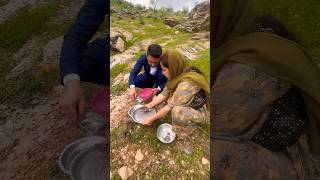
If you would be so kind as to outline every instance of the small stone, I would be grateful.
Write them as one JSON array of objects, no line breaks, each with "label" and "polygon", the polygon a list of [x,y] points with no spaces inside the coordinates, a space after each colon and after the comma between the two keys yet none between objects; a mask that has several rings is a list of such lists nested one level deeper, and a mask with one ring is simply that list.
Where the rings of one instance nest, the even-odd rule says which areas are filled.
[{"label": "small stone", "polygon": [[8,114],[3,112],[1,112],[0,115],[0,119],[6,119],[8,116]]},{"label": "small stone", "polygon": [[141,150],[138,150],[135,156],[135,158],[138,162],[139,161],[143,160],[144,156],[141,152]]},{"label": "small stone", "polygon": [[52,105],[55,105],[59,103],[59,101],[57,100],[54,100],[50,101],[51,106]]},{"label": "small stone", "polygon": [[185,166],[186,165],[185,161],[182,160],[181,162],[182,166]]},{"label": "small stone", "polygon": [[3,111],[8,109],[8,106],[3,104],[0,105],[0,110]]},{"label": "small stone", "polygon": [[31,105],[35,105],[39,104],[39,100],[37,99],[33,99],[30,103]]},{"label": "small stone", "polygon": [[58,95],[62,95],[64,91],[64,86],[60,85],[56,86],[54,86],[54,89],[53,87],[55,93]]},{"label": "small stone", "polygon": [[126,155],[122,154],[121,153],[121,158],[124,160],[127,158]]},{"label": "small stone", "polygon": [[125,166],[121,167],[118,171],[118,172],[122,180],[126,180],[131,176],[133,175],[133,171],[129,168]]},{"label": "small stone", "polygon": [[175,164],[174,160],[172,160],[168,163],[171,165],[175,165]]},{"label": "small stone", "polygon": [[202,160],[201,160],[203,165],[205,165],[209,164],[209,161],[205,158],[203,156]]}]

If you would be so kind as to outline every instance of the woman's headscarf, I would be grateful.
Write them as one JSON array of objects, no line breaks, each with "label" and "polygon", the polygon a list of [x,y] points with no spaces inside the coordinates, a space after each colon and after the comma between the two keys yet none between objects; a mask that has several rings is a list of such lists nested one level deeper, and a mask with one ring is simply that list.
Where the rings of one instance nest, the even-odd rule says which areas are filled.
[{"label": "woman's headscarf", "polygon": [[167,81],[166,87],[171,91],[175,90],[181,80],[185,80],[186,79],[191,81],[200,87],[205,91],[207,102],[207,107],[210,108],[210,87],[209,82],[205,76],[198,70],[200,72],[191,71],[193,67],[183,54],[178,51],[174,50],[165,50],[163,54],[168,56],[168,61],[169,71],[171,79]]},{"label": "woman's headscarf", "polygon": [[306,110],[309,118],[308,139],[311,152],[320,154],[320,68],[315,59],[310,56],[306,50],[297,43],[273,34],[260,32],[252,33],[247,33],[256,17],[254,14],[255,5],[252,0],[215,0],[213,9],[218,12],[213,12],[213,20],[217,22],[212,22],[214,33],[213,45],[212,52],[213,62],[211,62],[211,78],[213,85],[219,71],[227,62],[236,62],[248,65],[278,78],[289,82],[300,89],[304,100]]}]

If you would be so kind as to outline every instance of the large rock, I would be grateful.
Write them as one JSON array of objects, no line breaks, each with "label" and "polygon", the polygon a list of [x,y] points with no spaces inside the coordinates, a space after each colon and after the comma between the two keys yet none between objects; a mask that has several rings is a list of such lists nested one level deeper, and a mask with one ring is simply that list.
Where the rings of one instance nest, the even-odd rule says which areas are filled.
[{"label": "large rock", "polygon": [[110,45],[112,50],[115,50],[120,52],[124,52],[125,50],[125,43],[123,39],[121,37],[121,33],[120,33],[114,29],[112,28],[110,31]]},{"label": "large rock", "polygon": [[133,175],[133,171],[129,168],[125,166],[121,167],[118,171],[118,175],[119,174],[122,180],[126,180],[131,176]]},{"label": "large rock", "polygon": [[63,43],[63,38],[62,36],[48,42],[42,49],[43,55],[43,61],[40,63],[41,67],[45,68],[46,69],[53,69],[58,67],[59,57],[60,53]]},{"label": "large rock", "polygon": [[178,26],[177,28],[183,31],[191,32],[202,31],[209,31],[210,29],[210,3],[208,0],[196,5],[191,11],[188,15],[187,21],[182,25]]},{"label": "large rock", "polygon": [[191,39],[194,40],[210,40],[210,32],[205,32],[201,33],[193,33]]},{"label": "large rock", "polygon": [[[29,6],[36,5],[34,4],[44,1],[42,0],[10,0],[10,1],[6,3],[3,7],[0,7],[0,24],[9,19],[9,18],[17,13],[19,9]],[[1,5],[1,1],[0,3]]]},{"label": "large rock", "polygon": [[115,46],[115,49],[121,52],[124,52],[125,50],[125,46],[124,42],[121,37],[119,37],[116,42],[114,48]]},{"label": "large rock", "polygon": [[121,34],[113,28],[110,28],[110,41],[112,42],[117,40],[117,38],[121,36]]},{"label": "large rock", "polygon": [[168,18],[164,20],[164,24],[169,25],[167,26],[173,27],[177,26],[179,23],[176,19],[170,18],[171,19]]},{"label": "large rock", "polygon": [[120,19],[123,19],[124,17],[129,18],[135,19],[136,17],[140,16],[139,12],[133,11],[135,10],[128,8],[130,9],[125,9],[123,8],[119,9],[115,7],[111,7],[110,11],[112,15],[110,16],[115,17],[116,17]]},{"label": "large rock", "polygon": [[36,37],[30,40],[29,40],[14,54],[11,59],[11,65],[14,65],[14,68],[6,75],[6,79],[12,79],[17,77],[21,74],[27,71],[29,71],[36,65],[34,61],[41,58],[41,47],[40,38]]}]

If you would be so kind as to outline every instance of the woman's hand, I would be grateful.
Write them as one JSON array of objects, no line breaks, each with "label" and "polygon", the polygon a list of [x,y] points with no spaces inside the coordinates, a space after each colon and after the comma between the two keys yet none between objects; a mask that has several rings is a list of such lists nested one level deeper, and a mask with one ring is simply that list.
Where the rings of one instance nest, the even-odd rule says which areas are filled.
[{"label": "woman's hand", "polygon": [[142,107],[144,107],[144,111],[150,111],[148,110],[154,107],[149,103],[147,104],[146,104]]},{"label": "woman's hand", "polygon": [[153,122],[154,121],[152,117],[151,117],[149,118],[148,118],[145,120],[144,121],[142,124],[150,126]]},{"label": "woman's hand", "polygon": [[164,118],[171,110],[171,108],[167,106],[166,106],[161,109],[154,115],[153,116],[146,119],[145,120],[143,123],[145,125],[150,125],[155,121],[158,119]]},{"label": "woman's hand", "polygon": [[153,95],[157,95],[158,93],[159,91],[160,93],[160,89],[158,88],[153,88],[152,91],[153,91]]}]

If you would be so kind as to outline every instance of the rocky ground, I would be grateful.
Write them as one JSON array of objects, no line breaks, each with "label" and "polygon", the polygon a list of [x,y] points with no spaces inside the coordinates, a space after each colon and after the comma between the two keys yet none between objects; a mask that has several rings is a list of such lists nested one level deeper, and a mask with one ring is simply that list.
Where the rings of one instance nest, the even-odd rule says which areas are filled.
[{"label": "rocky ground", "polygon": [[[111,15],[111,29],[110,34],[112,51],[111,62],[111,95],[110,110],[111,114],[110,118],[111,134],[111,179],[208,179],[210,166],[209,141],[209,126],[200,127],[191,137],[185,138],[178,137],[174,143],[167,145],[163,144],[157,139],[156,134],[157,127],[162,123],[166,122],[170,123],[170,120],[162,120],[149,127],[133,123],[128,116],[127,112],[135,103],[128,98],[127,92],[128,74],[138,57],[146,51],[147,46],[153,43],[157,43],[161,45],[165,48],[172,48],[177,49],[184,53],[191,61],[209,65],[209,58],[200,58],[204,54],[209,52],[209,32],[204,31],[198,32],[186,32],[178,29],[171,25],[166,18],[158,19],[149,14],[147,15],[140,15],[146,18],[127,18],[121,10],[113,8],[114,14]],[[171,16],[170,19],[179,19]]]},{"label": "rocky ground", "polygon": [[[63,40],[63,34],[75,18],[79,10],[83,3],[83,0],[54,1],[46,0],[10,0],[6,1],[0,1],[0,26],[4,27],[13,26],[12,31],[16,31],[20,33],[19,29],[15,29],[14,27],[24,23],[27,17],[36,18],[32,13],[37,12],[44,14],[49,11],[53,12],[43,24],[40,30],[32,30],[38,33],[31,33],[19,44],[15,48],[0,47],[0,68],[5,70],[1,72],[0,113],[0,180],[13,180],[28,179],[40,180],[49,179],[54,180],[71,179],[58,168],[57,160],[60,153],[66,145],[83,135],[79,129],[70,126],[59,108],[58,99],[61,95],[63,88],[60,83],[57,71],[59,55]],[[99,87],[88,84],[84,85],[86,96],[89,99],[96,92]],[[7,32],[0,30],[0,38],[5,37]],[[34,24],[25,24],[24,26],[27,30],[28,25],[33,29]],[[53,7],[55,10],[49,9]]]}]

